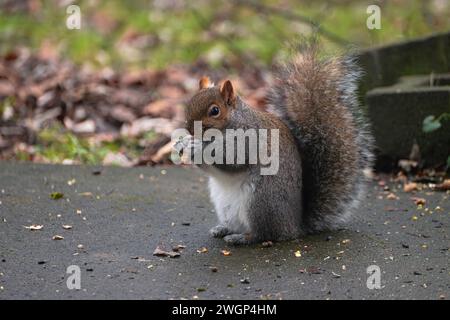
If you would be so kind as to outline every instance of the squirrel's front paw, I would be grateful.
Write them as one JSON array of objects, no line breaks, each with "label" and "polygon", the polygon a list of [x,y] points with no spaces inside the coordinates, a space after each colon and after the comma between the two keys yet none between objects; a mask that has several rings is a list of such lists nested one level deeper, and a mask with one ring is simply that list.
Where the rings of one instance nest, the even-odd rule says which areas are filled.
[{"label": "squirrel's front paw", "polygon": [[200,154],[200,156],[203,149],[202,141],[194,138],[191,136],[187,136],[181,141],[179,141],[179,146],[177,147],[181,149],[179,153],[181,157],[182,162],[186,164],[190,164],[194,163],[195,165],[195,159],[197,158],[196,154]]},{"label": "squirrel's front paw", "polygon": [[222,225],[218,225],[210,229],[209,234],[210,232],[210,235],[216,238],[222,238],[227,235],[230,234],[230,230],[226,227]]},{"label": "squirrel's front paw", "polygon": [[246,245],[252,243],[252,238],[250,234],[230,234],[228,235],[227,235],[223,238],[226,243],[232,245]]}]

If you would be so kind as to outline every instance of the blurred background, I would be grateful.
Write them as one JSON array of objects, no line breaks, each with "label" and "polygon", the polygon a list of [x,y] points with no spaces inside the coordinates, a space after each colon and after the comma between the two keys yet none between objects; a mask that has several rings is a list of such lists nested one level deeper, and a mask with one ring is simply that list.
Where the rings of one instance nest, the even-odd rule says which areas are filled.
[{"label": "blurred background", "polygon": [[[248,0],[215,1],[149,0],[124,1],[112,0],[0,0],[0,159],[57,163],[137,165],[169,163],[170,132],[183,122],[183,104],[196,89],[199,77],[206,74],[216,81],[228,78],[234,80],[242,96],[253,106],[264,109],[267,90],[271,80],[270,72],[273,65],[289,54],[289,46],[302,35],[318,34],[326,51],[332,52],[350,48],[363,51],[372,48],[415,39],[450,30],[450,0],[418,0],[364,1],[342,0],[329,1],[305,0],[258,1]],[[369,14],[365,11],[371,3],[381,7],[381,30],[369,30],[365,24]],[[81,15],[81,28],[72,30],[66,27],[67,9],[72,4],[79,6]]]}]

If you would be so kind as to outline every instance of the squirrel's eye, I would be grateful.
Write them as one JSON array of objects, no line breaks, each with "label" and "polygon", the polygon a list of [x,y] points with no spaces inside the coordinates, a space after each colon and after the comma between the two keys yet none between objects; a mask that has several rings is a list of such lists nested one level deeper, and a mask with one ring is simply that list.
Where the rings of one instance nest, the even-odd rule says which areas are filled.
[{"label": "squirrel's eye", "polygon": [[220,115],[220,108],[216,105],[211,105],[208,111],[208,116],[212,117],[216,117]]}]

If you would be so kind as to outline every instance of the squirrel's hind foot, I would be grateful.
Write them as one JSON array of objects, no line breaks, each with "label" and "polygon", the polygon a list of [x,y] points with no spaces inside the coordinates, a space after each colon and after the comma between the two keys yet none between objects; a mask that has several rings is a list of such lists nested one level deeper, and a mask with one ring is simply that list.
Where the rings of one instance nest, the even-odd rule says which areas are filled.
[{"label": "squirrel's hind foot", "polygon": [[218,225],[210,229],[209,234],[210,232],[210,235],[216,238],[223,238],[223,237],[232,233],[226,226],[220,225]]},{"label": "squirrel's hind foot", "polygon": [[251,237],[250,234],[231,234],[227,235],[223,238],[226,243],[230,245],[247,245],[252,243],[253,242]]}]

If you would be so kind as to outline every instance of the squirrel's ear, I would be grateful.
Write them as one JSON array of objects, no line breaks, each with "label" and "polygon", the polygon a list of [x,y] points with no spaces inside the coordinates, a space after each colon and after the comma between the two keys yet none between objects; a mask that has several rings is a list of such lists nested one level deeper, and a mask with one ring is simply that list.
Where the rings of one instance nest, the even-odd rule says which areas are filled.
[{"label": "squirrel's ear", "polygon": [[206,88],[210,87],[211,83],[210,79],[208,78],[210,77],[204,76],[200,79],[199,84],[199,88],[200,90]]},{"label": "squirrel's ear", "polygon": [[234,104],[236,97],[234,88],[230,80],[226,80],[222,86],[220,90],[221,95],[224,100],[226,104],[230,106]]}]

